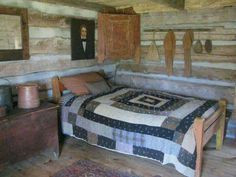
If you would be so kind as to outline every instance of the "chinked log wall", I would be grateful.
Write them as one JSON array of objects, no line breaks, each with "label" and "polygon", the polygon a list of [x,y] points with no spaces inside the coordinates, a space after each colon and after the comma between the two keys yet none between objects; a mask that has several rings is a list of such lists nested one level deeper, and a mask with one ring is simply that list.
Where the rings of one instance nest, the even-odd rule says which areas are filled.
[{"label": "chinked log wall", "polygon": [[[236,63],[236,21],[235,17],[236,13],[236,7],[228,7],[225,8],[214,10],[209,9],[205,10],[198,10],[177,12],[163,13],[154,13],[146,14],[142,16],[142,29],[143,29],[141,37],[142,40],[143,58],[145,58],[147,50],[147,46],[150,42],[148,41],[152,40],[152,32],[144,32],[145,29],[152,29],[165,28],[169,29],[184,28],[193,28],[195,40],[200,39],[204,45],[205,39],[211,39],[213,42],[213,49],[211,54],[207,54],[204,49],[202,54],[197,54],[192,51],[192,58],[194,62],[198,62],[227,63]],[[175,58],[176,61],[183,61],[183,52],[182,41],[184,32],[175,32],[177,43],[177,48]],[[167,32],[156,32],[156,41],[159,46],[160,54],[163,59],[163,47],[162,42]],[[211,29],[211,31],[194,31],[194,29]]]},{"label": "chinked log wall", "polygon": [[88,10],[80,8],[66,6],[62,5],[39,2],[20,0],[11,0],[7,1],[1,1],[0,4],[7,7],[11,7],[28,8],[30,52],[30,59],[22,61],[0,62],[0,80],[0,84],[7,84],[7,82],[1,78],[5,78],[9,80],[13,86],[13,93],[16,97],[17,92],[14,85],[27,82],[38,82],[41,86],[41,99],[46,98],[51,96],[51,78],[56,75],[60,75],[60,76],[92,71],[103,70],[111,75],[114,70],[115,65],[110,62],[108,62],[102,65],[98,65],[96,59],[89,60],[71,61],[70,26],[70,18],[91,19],[97,20],[97,12],[92,10]]},{"label": "chinked log wall", "polygon": [[[130,77],[134,78],[133,74],[135,73],[143,75],[144,73],[146,78],[148,78],[149,74],[156,74],[155,78],[159,76],[164,80],[167,85],[165,87],[157,86],[172,92],[176,92],[184,94],[187,92],[180,89],[176,89],[171,83],[176,82],[179,84],[191,84],[191,88],[189,87],[188,93],[196,96],[214,98],[209,96],[206,91],[204,93],[204,85],[214,88],[220,87],[214,94],[215,98],[226,97],[230,103],[233,103],[233,96],[235,92],[236,68],[236,7],[225,7],[227,8],[198,10],[175,12],[149,13],[141,15],[141,29],[142,63],[138,66],[131,61],[121,62],[116,73],[121,76],[123,72],[126,76],[130,73]],[[157,31],[155,35],[155,41],[157,45],[161,60],[161,62],[148,60],[147,56],[148,48],[153,38],[153,33],[145,30],[154,29],[161,29],[159,28],[174,29],[176,37],[176,53],[174,59],[174,76],[178,77],[169,77],[165,78],[166,72],[164,62],[164,56],[163,41],[167,32],[165,31]],[[184,51],[182,43],[184,31],[175,31],[176,29],[192,28],[194,32],[195,43],[197,39],[200,39],[203,45],[203,54],[197,54],[192,49],[191,53],[193,65],[193,70],[192,77],[188,78],[183,78],[184,56]],[[204,44],[206,39],[211,39],[213,46],[212,52],[209,55],[204,49]],[[202,94],[196,95],[195,89],[203,88]],[[209,31],[194,31],[194,29],[204,29],[206,28],[212,29]],[[117,77],[117,81],[122,82],[123,80]],[[154,78],[150,76],[149,79]],[[139,86],[142,85],[140,82]],[[132,78],[130,82],[132,83]]]}]

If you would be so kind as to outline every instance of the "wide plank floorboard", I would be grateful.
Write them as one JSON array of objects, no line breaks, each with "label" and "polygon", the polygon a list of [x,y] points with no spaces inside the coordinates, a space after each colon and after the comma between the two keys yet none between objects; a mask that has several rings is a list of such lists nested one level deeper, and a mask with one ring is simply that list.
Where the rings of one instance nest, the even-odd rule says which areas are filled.
[{"label": "wide plank floorboard", "polygon": [[[77,161],[82,159],[86,159],[103,164],[114,169],[117,169],[121,171],[132,173],[145,177],[152,177],[156,175],[159,175],[163,177],[184,177],[180,174],[172,167],[168,166],[163,166],[158,162],[138,157],[126,155],[114,152],[93,146],[87,144],[86,142],[72,138],[67,137],[62,145],[61,152],[60,156],[58,160],[50,160],[50,158],[43,153],[5,168],[0,172],[0,177],[49,177],[61,169],[72,164]],[[202,177],[236,177],[236,142],[232,140],[226,140],[224,144],[222,151],[216,151],[212,144],[208,145],[204,152],[203,171]]]}]

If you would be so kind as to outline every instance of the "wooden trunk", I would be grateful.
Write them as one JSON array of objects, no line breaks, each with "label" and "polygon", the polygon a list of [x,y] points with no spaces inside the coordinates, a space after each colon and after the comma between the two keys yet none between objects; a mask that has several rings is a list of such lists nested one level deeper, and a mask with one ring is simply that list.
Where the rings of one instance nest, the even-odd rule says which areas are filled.
[{"label": "wooden trunk", "polygon": [[0,119],[0,167],[9,164],[25,159],[42,151],[46,150],[53,153],[53,157],[57,157],[59,152],[58,135],[58,127],[57,106],[53,104],[49,103],[43,103],[40,107],[33,109],[17,109],[11,114],[7,116]]}]

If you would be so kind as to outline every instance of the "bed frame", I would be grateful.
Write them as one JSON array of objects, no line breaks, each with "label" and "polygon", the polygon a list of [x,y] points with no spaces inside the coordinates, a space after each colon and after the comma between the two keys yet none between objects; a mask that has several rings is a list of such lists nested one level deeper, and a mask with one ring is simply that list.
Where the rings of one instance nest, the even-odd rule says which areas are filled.
[{"label": "bed frame", "polygon": [[[202,170],[203,152],[203,148],[208,142],[215,133],[216,133],[216,148],[217,150],[221,150],[223,144],[224,134],[226,115],[226,100],[221,99],[219,102],[219,107],[211,116],[206,119],[199,117],[196,118],[193,125],[194,129],[194,132],[196,143],[197,152],[196,167],[195,177],[200,177],[201,175]],[[61,94],[64,89],[64,87],[62,83],[58,77],[53,77],[52,82],[53,96],[54,102],[59,103],[60,97],[61,99]]]}]

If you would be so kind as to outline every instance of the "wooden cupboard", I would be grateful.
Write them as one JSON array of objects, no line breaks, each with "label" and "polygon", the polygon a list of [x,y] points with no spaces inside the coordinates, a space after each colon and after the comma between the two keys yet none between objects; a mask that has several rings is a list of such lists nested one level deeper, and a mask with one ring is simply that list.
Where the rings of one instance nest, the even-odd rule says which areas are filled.
[{"label": "wooden cupboard", "polygon": [[26,159],[42,151],[46,151],[50,152],[49,155],[53,158],[57,158],[59,152],[58,129],[58,119],[57,112],[58,106],[54,104],[50,103],[42,103],[38,108],[30,109],[15,109],[10,115],[0,118],[0,169],[7,165]]},{"label": "wooden cupboard", "polygon": [[138,64],[140,61],[140,16],[135,14],[136,15],[118,14],[109,14],[99,13],[98,16],[98,60],[100,64],[106,59],[110,59],[114,60],[121,59],[135,59]]}]

